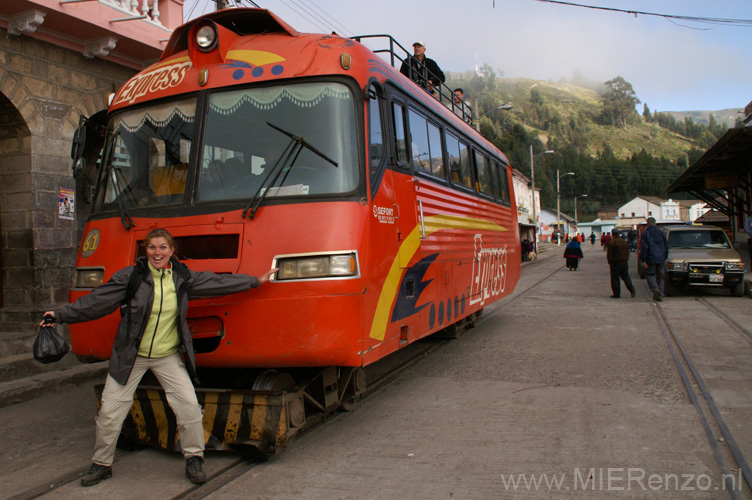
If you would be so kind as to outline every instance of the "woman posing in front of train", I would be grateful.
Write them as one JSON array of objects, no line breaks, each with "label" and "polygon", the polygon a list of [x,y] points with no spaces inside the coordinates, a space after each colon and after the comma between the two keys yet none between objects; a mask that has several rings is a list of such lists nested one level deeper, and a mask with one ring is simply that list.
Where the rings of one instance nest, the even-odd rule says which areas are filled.
[{"label": "woman posing in front of train", "polygon": [[[194,272],[174,258],[174,242],[169,232],[163,229],[155,229],[148,234],[143,242],[147,257],[140,257],[135,265],[124,268],[114,274],[112,278],[75,302],[43,314],[59,323],[74,323],[94,320],[111,313],[123,304],[123,313],[114,341],[107,378],[96,423],[96,445],[90,470],[81,480],[82,486],[92,486],[112,476],[112,465],[117,441],[124,421],[130,410],[136,388],[147,370],[152,371],[165,391],[168,403],[176,416],[183,456],[186,460],[186,475],[194,484],[207,482],[203,468],[204,436],[202,413],[191,378],[195,379],[195,356],[190,332],[186,320],[188,299],[219,296],[246,291],[266,283],[277,269],[273,269],[258,278],[243,274],[233,275],[220,275],[210,272]],[[137,284],[129,279],[134,272],[139,274]]]}]

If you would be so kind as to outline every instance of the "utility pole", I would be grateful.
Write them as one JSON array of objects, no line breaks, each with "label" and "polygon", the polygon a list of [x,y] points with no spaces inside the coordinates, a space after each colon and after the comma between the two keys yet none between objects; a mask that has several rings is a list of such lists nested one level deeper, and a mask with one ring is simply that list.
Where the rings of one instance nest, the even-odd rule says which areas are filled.
[{"label": "utility pole", "polygon": [[537,252],[538,234],[538,230],[536,212],[535,187],[535,172],[534,163],[533,146],[531,143],[530,148],[531,179],[532,199],[532,213],[534,228],[534,241],[536,245],[536,250]]}]

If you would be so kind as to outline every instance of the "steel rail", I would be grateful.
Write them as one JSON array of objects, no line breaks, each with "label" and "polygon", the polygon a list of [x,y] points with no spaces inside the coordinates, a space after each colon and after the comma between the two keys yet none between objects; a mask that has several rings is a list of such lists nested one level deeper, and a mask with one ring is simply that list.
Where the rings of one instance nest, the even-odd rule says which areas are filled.
[{"label": "steel rail", "polygon": [[740,334],[744,340],[752,345],[752,332],[742,326],[719,308],[703,297],[699,297],[696,299],[704,305],[729,326]]},{"label": "steel rail", "polygon": [[[715,421],[742,473],[747,484],[752,488],[752,472],[742,452],[720,413],[710,392],[687,350],[678,337],[662,306],[654,303],[654,313],[671,352],[690,399],[695,407],[705,428],[710,443],[722,472],[725,480],[730,481],[732,477],[722,457],[715,437],[709,427],[709,423],[699,403],[691,383],[675,350],[672,341],[680,351],[683,359],[690,371]],[[741,485],[733,485],[734,487],[727,490],[732,496],[736,500],[741,490]],[[669,334],[665,333],[667,327]]]}]

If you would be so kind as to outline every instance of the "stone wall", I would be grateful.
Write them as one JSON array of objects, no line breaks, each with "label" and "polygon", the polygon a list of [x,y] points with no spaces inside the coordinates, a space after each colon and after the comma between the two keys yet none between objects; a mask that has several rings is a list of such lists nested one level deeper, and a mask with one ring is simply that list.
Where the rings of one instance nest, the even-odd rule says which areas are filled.
[{"label": "stone wall", "polygon": [[[98,59],[87,59],[80,53],[25,36],[11,36],[0,28],[0,251],[0,277],[2,285],[2,302],[0,306],[0,331],[33,331],[42,312],[65,303],[71,283],[76,255],[89,206],[85,199],[83,185],[90,183],[91,179],[74,180],[71,171],[70,147],[72,136],[81,114],[88,116],[106,107],[109,94],[134,74],[135,70]],[[58,215],[59,188],[76,189],[75,220],[61,219]]]}]

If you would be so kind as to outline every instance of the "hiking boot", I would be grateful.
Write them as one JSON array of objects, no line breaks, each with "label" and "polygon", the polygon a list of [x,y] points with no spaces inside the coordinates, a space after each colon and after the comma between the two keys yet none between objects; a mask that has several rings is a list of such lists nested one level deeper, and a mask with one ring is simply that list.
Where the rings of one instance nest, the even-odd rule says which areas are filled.
[{"label": "hiking boot", "polygon": [[85,487],[92,486],[98,484],[101,480],[106,479],[112,477],[112,467],[93,463],[90,468],[87,474],[81,478],[81,485]]},{"label": "hiking boot", "polygon": [[202,466],[204,462],[203,458],[199,456],[190,456],[186,461],[185,476],[190,479],[192,483],[201,484],[206,482],[207,478]]}]

